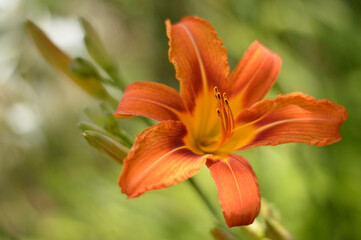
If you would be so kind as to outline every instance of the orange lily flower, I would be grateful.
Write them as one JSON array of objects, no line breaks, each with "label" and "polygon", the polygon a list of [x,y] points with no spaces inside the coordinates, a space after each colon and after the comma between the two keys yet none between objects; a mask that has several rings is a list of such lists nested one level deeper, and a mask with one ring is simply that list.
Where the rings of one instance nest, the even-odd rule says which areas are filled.
[{"label": "orange lily flower", "polygon": [[260,193],[256,176],[249,162],[245,158],[231,153],[259,146],[296,142],[319,146],[331,144],[340,140],[339,127],[347,118],[347,112],[343,107],[328,100],[319,100],[301,93],[279,95],[274,99],[263,99],[277,78],[281,65],[281,58],[256,41],[252,44],[230,76],[226,51],[212,26],[204,20],[196,17],[185,17],[179,23],[171,25],[170,20],[166,21],[167,33],[169,40],[169,57],[176,70],[176,76],[180,83],[180,92],[162,84],[150,82],[134,82],[127,87],[114,115],[121,118],[139,115],[159,121],[157,125],[147,129],[138,136],[124,163],[124,168],[119,181],[122,191],[130,198],[136,197],[150,190],[165,188],[192,177],[205,165],[209,168],[212,177],[216,184],[219,198],[226,223],[230,227],[251,224],[260,212]]}]

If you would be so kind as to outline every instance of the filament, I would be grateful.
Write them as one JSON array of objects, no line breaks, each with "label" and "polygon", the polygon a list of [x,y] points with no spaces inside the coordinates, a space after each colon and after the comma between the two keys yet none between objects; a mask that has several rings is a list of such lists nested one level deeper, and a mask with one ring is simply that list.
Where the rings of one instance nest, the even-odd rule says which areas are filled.
[{"label": "filament", "polygon": [[230,107],[230,105],[225,93],[224,92],[222,96],[217,87],[214,87],[215,99],[216,97],[217,103],[217,114],[220,118],[221,122],[221,140],[219,144],[219,146],[221,145],[232,137],[233,133],[234,125],[234,119],[232,111]]}]

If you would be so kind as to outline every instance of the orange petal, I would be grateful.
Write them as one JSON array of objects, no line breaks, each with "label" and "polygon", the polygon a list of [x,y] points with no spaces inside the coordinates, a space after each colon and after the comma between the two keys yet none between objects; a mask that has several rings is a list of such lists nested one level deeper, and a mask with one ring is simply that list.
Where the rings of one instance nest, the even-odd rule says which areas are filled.
[{"label": "orange petal", "polygon": [[182,140],[186,133],[186,129],[181,122],[169,120],[158,123],[158,125],[151,127],[142,132],[137,138],[128,156],[124,161],[124,168],[119,181],[122,192],[127,194],[129,198],[136,197],[150,190],[159,189],[167,187],[187,179],[191,177],[199,171],[204,165],[208,155],[197,155],[185,147]]},{"label": "orange petal", "polygon": [[123,98],[122,98],[114,115],[121,118],[129,117],[135,115],[139,115],[151,118],[158,121],[167,120],[178,120],[180,113],[184,112],[185,108],[183,103],[178,92],[172,88],[165,85],[159,83],[149,82],[135,82],[127,86],[125,90]]},{"label": "orange petal", "polygon": [[263,145],[276,145],[284,143],[299,142],[318,146],[327,145],[338,141],[342,138],[339,133],[339,129],[341,125],[347,118],[347,113],[344,107],[336,104],[329,100],[317,100],[310,96],[300,93],[291,93],[293,94],[279,95],[274,99],[264,99],[250,108],[243,111],[236,121],[240,124],[239,130],[242,130],[242,123],[252,125],[254,130],[252,139],[248,143],[241,147],[241,150]]},{"label": "orange petal", "polygon": [[248,107],[260,100],[264,98],[276,80],[280,70],[281,64],[281,59],[277,54],[273,53],[257,41],[255,41],[246,52],[243,57],[230,76],[230,84],[232,84],[232,94],[229,99],[235,99],[231,102],[234,106],[236,115],[240,112],[241,109]]},{"label": "orange petal", "polygon": [[256,176],[249,162],[243,157],[232,154],[225,160],[212,161],[212,160],[207,161],[207,165],[216,184],[218,191],[218,196],[223,212],[224,217],[228,227],[231,227],[251,224],[258,215],[260,210],[260,195],[258,183]]},{"label": "orange petal", "polygon": [[176,76],[180,83],[180,90],[182,98],[185,102],[189,110],[193,110],[195,99],[202,90],[205,91],[211,90],[213,98],[213,89],[216,85],[221,92],[225,92],[229,70],[227,55],[226,50],[222,45],[222,41],[218,38],[214,29],[209,23],[202,19],[195,17],[184,17],[179,23],[172,25],[168,19],[166,22],[167,30],[167,34],[169,38],[169,59],[174,64],[176,71]]}]

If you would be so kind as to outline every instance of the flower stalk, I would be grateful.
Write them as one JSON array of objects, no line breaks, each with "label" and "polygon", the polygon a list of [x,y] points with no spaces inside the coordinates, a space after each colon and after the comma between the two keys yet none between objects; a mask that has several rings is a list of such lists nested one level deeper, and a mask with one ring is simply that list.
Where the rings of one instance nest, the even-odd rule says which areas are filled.
[{"label": "flower stalk", "polygon": [[199,186],[194,179],[194,177],[190,178],[189,178],[187,182],[191,185],[193,189],[198,195],[210,212],[213,216],[216,221],[219,222],[219,216],[217,213],[217,212],[209,200]]}]

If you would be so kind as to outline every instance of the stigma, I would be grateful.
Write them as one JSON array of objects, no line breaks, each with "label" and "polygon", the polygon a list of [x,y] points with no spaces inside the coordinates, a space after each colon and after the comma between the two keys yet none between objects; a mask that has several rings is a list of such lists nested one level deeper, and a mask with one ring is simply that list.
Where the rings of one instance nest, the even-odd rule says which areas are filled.
[{"label": "stigma", "polygon": [[219,92],[217,87],[214,87],[214,92],[217,103],[217,107],[216,111],[218,116],[219,116],[221,123],[221,140],[219,144],[220,145],[227,141],[232,137],[234,128],[234,119],[232,111],[230,107],[230,105],[225,93],[222,94]]}]

